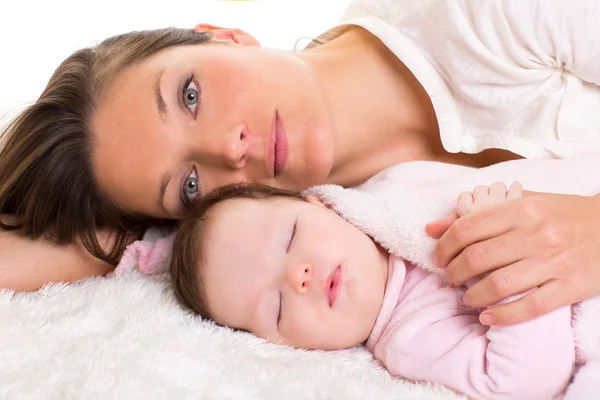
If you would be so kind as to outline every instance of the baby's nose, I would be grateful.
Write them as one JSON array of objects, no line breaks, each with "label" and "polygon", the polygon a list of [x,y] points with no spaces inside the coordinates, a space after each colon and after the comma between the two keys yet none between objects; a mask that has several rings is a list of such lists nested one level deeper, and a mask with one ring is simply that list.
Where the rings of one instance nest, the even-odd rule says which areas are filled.
[{"label": "baby's nose", "polygon": [[303,294],[307,292],[309,287],[310,281],[312,277],[313,266],[309,263],[296,263],[298,264],[291,265],[286,272],[286,276],[288,281],[292,286],[298,293]]}]

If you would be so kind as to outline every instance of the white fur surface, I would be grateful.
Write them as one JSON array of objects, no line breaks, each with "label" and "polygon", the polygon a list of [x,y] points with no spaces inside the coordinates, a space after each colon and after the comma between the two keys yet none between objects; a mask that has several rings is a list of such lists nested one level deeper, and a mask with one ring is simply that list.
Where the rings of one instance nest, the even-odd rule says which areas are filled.
[{"label": "white fur surface", "polygon": [[361,348],[332,352],[301,351],[269,344],[248,334],[229,330],[192,316],[177,305],[168,282],[141,276],[134,272],[109,279],[98,278],[71,285],[50,285],[33,294],[0,293],[0,399],[246,399],[456,399],[463,398],[442,387],[426,384],[416,384],[393,378],[373,361],[369,353]]}]

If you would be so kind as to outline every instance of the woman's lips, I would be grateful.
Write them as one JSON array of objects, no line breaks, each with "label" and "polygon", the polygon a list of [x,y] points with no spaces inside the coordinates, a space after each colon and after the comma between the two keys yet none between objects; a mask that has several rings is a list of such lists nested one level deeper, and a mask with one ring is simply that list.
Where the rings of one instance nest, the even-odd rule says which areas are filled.
[{"label": "woman's lips", "polygon": [[284,170],[286,163],[288,159],[288,155],[289,151],[287,137],[285,131],[277,112],[276,111],[275,120],[275,132],[274,157],[274,177],[280,174]]},{"label": "woman's lips", "polygon": [[325,282],[324,291],[330,307],[334,307],[333,306],[339,294],[341,286],[342,280],[342,275],[341,266],[338,266],[328,277]]}]

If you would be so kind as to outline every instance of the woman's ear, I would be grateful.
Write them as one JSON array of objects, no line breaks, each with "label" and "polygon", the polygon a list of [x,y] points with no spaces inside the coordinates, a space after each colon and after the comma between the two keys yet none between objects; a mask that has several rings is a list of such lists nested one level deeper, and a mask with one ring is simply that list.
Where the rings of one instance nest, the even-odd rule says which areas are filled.
[{"label": "woman's ear", "polygon": [[208,32],[212,33],[214,38],[218,40],[232,42],[241,45],[259,47],[261,46],[258,40],[248,33],[240,29],[228,28],[224,28],[208,24],[198,24],[194,27],[194,31],[199,33],[204,32]]}]

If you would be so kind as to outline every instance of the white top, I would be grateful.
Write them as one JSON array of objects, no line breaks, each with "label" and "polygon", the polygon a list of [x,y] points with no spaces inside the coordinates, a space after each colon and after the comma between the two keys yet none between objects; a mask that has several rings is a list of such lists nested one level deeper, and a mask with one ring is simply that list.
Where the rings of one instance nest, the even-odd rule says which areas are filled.
[{"label": "white top", "polygon": [[443,145],[448,152],[476,153],[488,148],[502,148],[529,158],[564,158],[583,153],[600,153],[600,0],[355,0],[347,9],[340,25],[320,36],[320,41],[328,41],[339,35],[351,25],[361,26],[379,38],[412,72],[430,96],[437,116]]}]

